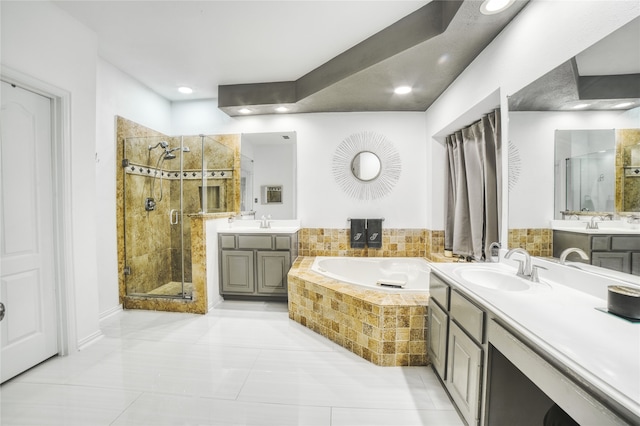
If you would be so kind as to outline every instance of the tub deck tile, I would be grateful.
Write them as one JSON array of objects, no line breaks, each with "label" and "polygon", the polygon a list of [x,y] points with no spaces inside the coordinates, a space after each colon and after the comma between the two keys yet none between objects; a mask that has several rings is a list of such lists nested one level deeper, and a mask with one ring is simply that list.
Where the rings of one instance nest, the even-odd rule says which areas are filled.
[{"label": "tub deck tile", "polygon": [[288,275],[289,297],[289,318],[327,338],[359,356],[377,365],[384,366],[420,366],[429,364],[426,341],[428,293],[412,293],[396,294],[365,289],[335,280],[316,273],[310,269],[316,257],[299,257],[294,263]]}]

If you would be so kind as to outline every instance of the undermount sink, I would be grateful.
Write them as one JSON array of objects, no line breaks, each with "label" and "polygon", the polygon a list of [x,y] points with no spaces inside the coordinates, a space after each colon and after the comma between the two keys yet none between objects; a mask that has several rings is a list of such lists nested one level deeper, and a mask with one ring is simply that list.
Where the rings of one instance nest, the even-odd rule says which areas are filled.
[{"label": "undermount sink", "polygon": [[462,279],[471,284],[481,286],[487,288],[504,291],[524,291],[530,289],[530,284],[523,279],[511,273],[505,271],[481,268],[461,268],[457,271]]}]

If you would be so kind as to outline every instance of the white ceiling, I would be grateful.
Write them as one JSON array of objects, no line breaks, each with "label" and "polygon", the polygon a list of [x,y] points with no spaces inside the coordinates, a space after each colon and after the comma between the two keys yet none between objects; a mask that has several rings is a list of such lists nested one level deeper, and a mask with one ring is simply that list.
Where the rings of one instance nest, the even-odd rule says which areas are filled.
[{"label": "white ceiling", "polygon": [[[217,98],[218,85],[295,80],[360,42],[423,6],[430,1],[386,0],[372,1],[309,1],[303,0],[291,1],[219,1],[215,0],[199,1],[147,1],[55,1],[55,3],[97,34],[100,56],[162,96],[172,101],[209,98]],[[175,90],[182,85],[194,88],[193,95],[182,95]]]}]

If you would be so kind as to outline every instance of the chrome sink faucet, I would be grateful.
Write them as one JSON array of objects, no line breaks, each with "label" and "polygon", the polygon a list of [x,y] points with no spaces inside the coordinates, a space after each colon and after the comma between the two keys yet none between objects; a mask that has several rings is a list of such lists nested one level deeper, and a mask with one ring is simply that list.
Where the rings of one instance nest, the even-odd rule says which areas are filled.
[{"label": "chrome sink faucet", "polygon": [[265,228],[270,228],[270,223],[271,215],[268,215],[266,218],[263,214],[261,217],[261,219],[260,228],[267,229]]},{"label": "chrome sink faucet", "polygon": [[560,256],[559,260],[560,264],[564,265],[569,254],[573,253],[577,253],[583,260],[589,260],[589,257],[582,249],[573,247],[572,248],[568,248],[563,251]]},{"label": "chrome sink faucet", "polygon": [[525,249],[521,248],[513,248],[506,253],[504,257],[506,259],[510,259],[513,254],[518,253],[522,254],[524,256],[524,260],[514,259],[515,261],[519,262],[519,266],[518,270],[517,275],[524,278],[530,279],[532,274],[532,268],[531,257],[529,253]]},{"label": "chrome sink faucet", "polygon": [[488,253],[486,253],[486,260],[487,262],[496,263],[500,261],[500,243],[496,242],[492,242],[489,247]]},{"label": "chrome sink faucet", "polygon": [[592,216],[590,221],[591,222],[587,223],[587,229],[599,229],[598,224],[599,223],[594,220],[598,219],[602,220],[602,217],[600,216]]}]

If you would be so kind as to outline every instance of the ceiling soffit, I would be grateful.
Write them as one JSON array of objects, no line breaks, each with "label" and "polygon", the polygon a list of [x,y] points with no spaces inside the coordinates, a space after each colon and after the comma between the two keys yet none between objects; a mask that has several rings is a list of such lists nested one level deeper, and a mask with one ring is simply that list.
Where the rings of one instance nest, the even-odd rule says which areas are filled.
[{"label": "ceiling soffit", "polygon": [[[289,113],[316,112],[385,111],[425,111],[437,98],[526,4],[529,0],[518,1],[505,12],[494,15],[482,15],[479,10],[481,2],[476,0],[459,1],[435,0],[339,55],[295,81],[225,85],[218,86],[218,104],[220,109],[231,116],[243,115],[239,111],[243,108],[251,109],[251,114],[273,114],[276,106],[287,106]],[[393,88],[399,85],[410,85],[414,90],[408,95],[401,96],[393,94]]]},{"label": "ceiling soffit", "polygon": [[[509,111],[542,111],[609,110],[626,110],[640,107],[640,18],[636,18],[595,44],[523,88],[509,97]],[[620,107],[623,102],[626,106]]]}]

